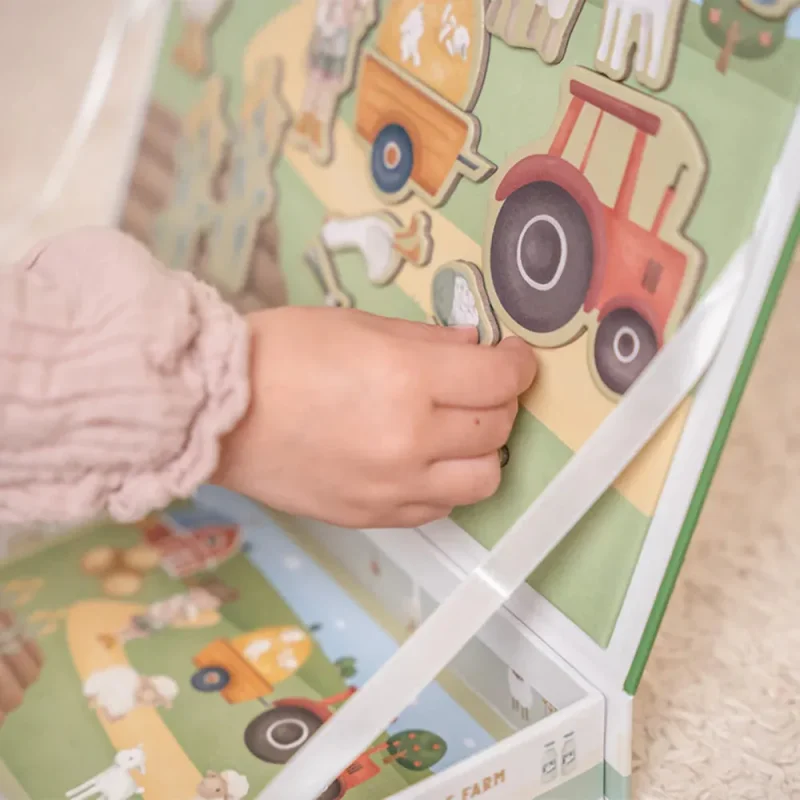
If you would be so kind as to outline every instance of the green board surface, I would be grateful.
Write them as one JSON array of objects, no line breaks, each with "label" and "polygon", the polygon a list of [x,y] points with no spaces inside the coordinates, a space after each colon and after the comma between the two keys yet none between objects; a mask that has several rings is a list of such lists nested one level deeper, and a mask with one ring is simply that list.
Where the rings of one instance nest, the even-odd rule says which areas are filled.
[{"label": "green board surface", "polygon": [[[664,91],[643,90],[632,77],[626,84],[681,110],[696,131],[708,159],[708,179],[685,232],[705,251],[706,265],[700,291],[708,288],[754,224],[766,186],[800,96],[800,39],[787,35],[771,55],[759,58],[732,57],[724,75],[715,67],[721,49],[703,30],[710,4],[687,3],[674,75]],[[650,524],[652,509],[643,509],[618,490],[612,488],[528,581],[532,586],[604,648],[608,644]],[[480,153],[499,166],[521,148],[549,134],[559,107],[562,74],[573,66],[593,66],[602,16],[601,0],[590,0],[585,6],[572,33],[563,62],[546,66],[535,54],[492,37],[485,79],[474,112],[482,124]],[[574,453],[560,435],[523,408],[509,444],[512,455],[499,494],[484,503],[454,512],[453,519],[486,548],[495,544]],[[280,195],[276,215],[282,266],[290,303],[321,305],[323,292],[303,262],[303,254],[329,211],[303,175],[284,157],[275,172]],[[229,111],[238,108],[244,96],[243,57],[253,37],[296,6],[286,0],[264,5],[235,2],[210,39],[214,72],[226,80]],[[371,285],[356,254],[336,257],[342,280],[357,306],[383,315],[424,320],[426,312],[395,283],[382,288]],[[154,100],[180,117],[199,99],[204,83],[187,75],[172,62],[171,53],[181,34],[179,12],[172,12],[154,85]],[[436,212],[474,242],[482,242],[492,184],[461,180],[449,200]],[[351,130],[355,127],[356,92],[349,92],[344,97],[338,114]],[[376,44],[376,30],[367,35],[366,47]],[[385,12],[390,0],[380,0],[379,9]]]}]

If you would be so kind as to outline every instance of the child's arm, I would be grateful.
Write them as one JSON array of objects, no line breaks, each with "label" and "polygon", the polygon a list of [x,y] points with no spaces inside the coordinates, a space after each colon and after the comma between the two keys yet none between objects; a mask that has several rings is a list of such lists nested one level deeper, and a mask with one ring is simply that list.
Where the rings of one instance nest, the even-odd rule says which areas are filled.
[{"label": "child's arm", "polygon": [[257,312],[242,320],[213,290],[186,273],[167,270],[133,239],[113,230],[92,229],[71,233],[43,244],[25,261],[0,273],[0,524],[73,523],[108,513],[119,521],[133,521],[177,498],[188,497],[208,479],[279,509],[349,527],[413,526],[446,515],[454,506],[474,503],[494,493],[500,481],[498,450],[507,440],[517,411],[517,397],[531,385],[536,367],[533,351],[519,339],[508,339],[495,348],[477,347],[477,332],[381,318],[355,310],[293,307]]},{"label": "child's arm", "polygon": [[217,466],[219,436],[230,431],[244,414],[248,401],[248,334],[245,322],[210,289],[187,275],[166,270],[136,241],[114,230],[87,229],[60,236],[37,247],[22,263],[0,269],[0,524],[73,523],[107,513],[120,520],[133,520],[192,492]]}]

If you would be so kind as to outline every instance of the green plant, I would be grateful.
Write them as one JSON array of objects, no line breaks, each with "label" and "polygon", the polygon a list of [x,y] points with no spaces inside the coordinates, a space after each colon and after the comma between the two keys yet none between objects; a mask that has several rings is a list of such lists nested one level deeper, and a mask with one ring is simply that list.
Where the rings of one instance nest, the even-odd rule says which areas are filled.
[{"label": "green plant", "polygon": [[755,59],[767,57],[776,51],[785,39],[785,19],[767,19],[745,6],[742,0],[704,0],[701,12],[701,18],[703,29],[709,39],[721,48],[716,64],[718,71],[725,75],[733,56],[746,59]]},{"label": "green plant", "polygon": [[334,662],[338,668],[343,679],[347,680],[355,676],[357,672],[356,663],[356,659],[352,657],[341,657]]},{"label": "green plant", "polygon": [[394,760],[400,766],[411,771],[421,771],[426,770],[437,764],[444,756],[447,750],[446,742],[438,735],[429,731],[418,729],[401,732],[391,735],[387,743],[387,749],[391,756],[387,761]]}]

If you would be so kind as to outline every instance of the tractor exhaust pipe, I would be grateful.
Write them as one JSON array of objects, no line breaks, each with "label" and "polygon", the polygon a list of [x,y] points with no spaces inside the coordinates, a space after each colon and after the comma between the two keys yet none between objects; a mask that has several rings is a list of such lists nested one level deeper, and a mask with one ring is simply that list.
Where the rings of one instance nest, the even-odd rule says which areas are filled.
[{"label": "tractor exhaust pipe", "polygon": [[651,233],[655,236],[659,236],[665,219],[674,201],[677,192],[677,188],[679,184],[684,172],[688,170],[688,165],[682,162],[678,167],[674,178],[671,184],[666,189],[660,205],[651,228]]}]

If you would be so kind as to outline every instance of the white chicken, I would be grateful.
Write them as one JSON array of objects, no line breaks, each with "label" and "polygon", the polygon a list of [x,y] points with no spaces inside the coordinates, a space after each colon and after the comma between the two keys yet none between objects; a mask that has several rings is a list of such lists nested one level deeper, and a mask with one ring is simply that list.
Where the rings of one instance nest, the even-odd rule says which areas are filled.
[{"label": "white chicken", "polygon": [[393,278],[405,260],[418,264],[424,263],[429,256],[431,244],[425,222],[416,214],[407,229],[399,230],[386,218],[375,214],[352,218],[332,218],[324,223],[320,236],[325,247],[330,253],[345,250],[355,250],[362,254],[370,281],[378,285],[384,285]]},{"label": "white chicken", "polygon": [[394,230],[389,222],[377,216],[367,216],[351,219],[343,218],[330,220],[324,224],[321,233],[322,240],[328,250],[334,252],[342,250],[354,249],[360,252],[366,263],[368,276],[373,283],[381,283],[388,279],[397,256],[393,250]]}]

